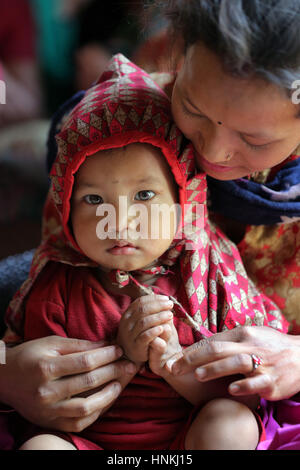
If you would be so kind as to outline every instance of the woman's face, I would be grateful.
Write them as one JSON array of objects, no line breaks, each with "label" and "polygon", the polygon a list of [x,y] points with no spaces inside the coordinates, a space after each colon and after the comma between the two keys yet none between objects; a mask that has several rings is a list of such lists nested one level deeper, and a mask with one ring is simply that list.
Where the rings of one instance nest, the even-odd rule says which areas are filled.
[{"label": "woman's face", "polygon": [[299,109],[279,88],[258,78],[244,79],[230,76],[223,70],[220,58],[200,43],[196,43],[188,49],[185,59],[179,71],[173,92],[172,101],[173,116],[178,126],[189,140],[193,141],[196,151],[197,166],[211,176],[220,180],[228,180],[240,178],[255,172],[270,168],[285,160],[300,144],[300,120],[297,116]]}]

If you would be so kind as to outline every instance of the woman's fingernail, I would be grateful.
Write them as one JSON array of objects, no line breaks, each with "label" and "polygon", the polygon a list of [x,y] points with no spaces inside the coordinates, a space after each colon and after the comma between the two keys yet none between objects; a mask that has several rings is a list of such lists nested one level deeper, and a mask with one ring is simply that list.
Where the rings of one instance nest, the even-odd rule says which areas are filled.
[{"label": "woman's fingernail", "polygon": [[202,379],[206,377],[207,373],[205,369],[203,368],[197,368],[195,372],[197,377],[197,378]]},{"label": "woman's fingernail", "polygon": [[115,353],[117,357],[121,357],[123,354],[123,350],[118,346],[116,346],[115,349]]},{"label": "woman's fingernail", "polygon": [[113,388],[116,393],[120,393],[122,388],[121,387],[120,383],[117,382],[113,384]]},{"label": "woman's fingernail", "polygon": [[167,368],[170,372],[173,372],[172,365],[173,367],[173,364],[177,361],[174,359],[170,359],[166,362],[166,366]]},{"label": "woman's fingernail", "polygon": [[239,392],[240,388],[239,385],[235,384],[231,384],[229,387],[229,389],[230,393],[234,394]]},{"label": "woman's fingernail", "polygon": [[132,363],[130,363],[125,366],[126,373],[132,374],[136,372],[137,370],[136,366]]}]

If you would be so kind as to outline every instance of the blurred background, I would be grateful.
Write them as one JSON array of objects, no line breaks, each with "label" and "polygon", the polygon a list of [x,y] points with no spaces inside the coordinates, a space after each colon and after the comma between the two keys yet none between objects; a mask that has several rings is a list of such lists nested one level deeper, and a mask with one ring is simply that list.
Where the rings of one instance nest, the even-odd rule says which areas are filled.
[{"label": "blurred background", "polygon": [[0,259],[34,248],[39,244],[41,231],[41,213],[49,183],[46,168],[46,143],[51,117],[60,105],[77,91],[89,88],[101,74],[111,56],[120,52],[148,71],[167,71],[170,65],[169,58],[170,47],[166,24],[162,20],[151,1],[130,0],[0,0],[0,81],[5,84],[5,105],[0,98]]}]

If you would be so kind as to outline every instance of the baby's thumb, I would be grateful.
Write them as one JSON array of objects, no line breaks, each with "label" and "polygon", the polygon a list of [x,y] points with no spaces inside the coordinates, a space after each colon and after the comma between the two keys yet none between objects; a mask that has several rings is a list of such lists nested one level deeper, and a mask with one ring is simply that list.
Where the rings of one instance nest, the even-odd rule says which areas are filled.
[{"label": "baby's thumb", "polygon": [[160,353],[164,353],[167,347],[167,344],[165,340],[160,337],[156,337],[150,344],[150,348],[151,348],[156,352],[162,354]]}]

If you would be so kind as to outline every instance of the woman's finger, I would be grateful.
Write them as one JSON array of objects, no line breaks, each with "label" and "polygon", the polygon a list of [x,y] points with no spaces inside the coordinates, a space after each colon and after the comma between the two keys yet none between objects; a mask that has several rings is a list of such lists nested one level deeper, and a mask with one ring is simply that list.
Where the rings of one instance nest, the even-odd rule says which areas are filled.
[{"label": "woman's finger", "polygon": [[[47,358],[44,362],[44,374],[47,375],[48,380],[52,380],[71,375],[79,374],[90,371],[117,360],[122,356],[123,352],[119,346],[111,345],[108,346],[82,352],[79,352],[62,356]],[[48,371],[46,370],[48,366]]]},{"label": "woman's finger", "polygon": [[274,380],[271,375],[265,374],[259,374],[252,376],[230,383],[228,390],[231,395],[236,396],[254,395],[255,394],[259,395],[263,398],[271,400],[277,399],[275,395],[276,390]]},{"label": "woman's finger", "polygon": [[95,422],[98,418],[100,413],[98,412],[94,412],[94,413],[88,416],[81,418],[61,418],[57,419],[53,422],[52,426],[48,426],[48,427],[65,432],[70,432],[77,433],[82,431],[89,426]]},{"label": "woman's finger", "polygon": [[215,379],[223,377],[228,376],[239,374],[250,374],[253,370],[253,363],[251,355],[246,353],[242,353],[233,356],[227,357],[223,359],[216,361],[195,369],[195,376],[199,381],[204,382]]},{"label": "woman's finger", "polygon": [[54,335],[53,336],[44,338],[46,342],[47,340],[48,347],[58,354],[62,355],[82,352],[102,347],[108,345],[108,342],[104,340],[97,342],[92,341],[73,338],[66,338]]},{"label": "woman's finger", "polygon": [[134,364],[124,360],[109,364],[90,371],[85,373],[76,375],[58,380],[48,383],[44,390],[40,386],[40,395],[43,396],[44,403],[50,403],[57,402],[71,396],[78,395],[86,391],[94,389],[115,380],[128,373],[131,374],[134,367]]},{"label": "woman's finger", "polygon": [[184,350],[184,355],[172,365],[172,373],[175,375],[181,375],[193,371],[198,366],[202,366],[227,357],[240,354],[247,352],[248,348],[241,343],[211,341],[207,340],[203,340],[194,344],[192,348],[188,348]]},{"label": "woman's finger", "polygon": [[105,408],[111,404],[119,395],[121,391],[121,385],[117,382],[112,382],[106,386],[101,390],[86,397],[75,397],[68,400],[64,400],[56,404],[54,408],[56,412],[60,417],[71,418],[84,418],[89,416],[97,412],[101,412]]}]

